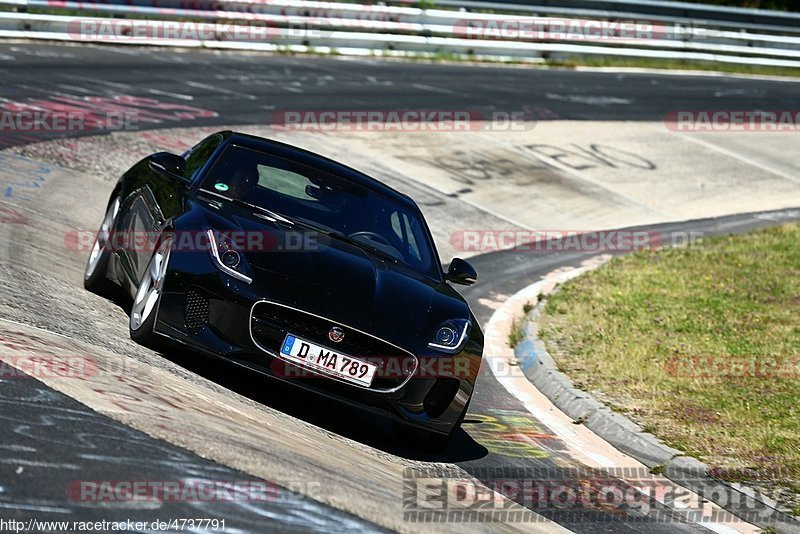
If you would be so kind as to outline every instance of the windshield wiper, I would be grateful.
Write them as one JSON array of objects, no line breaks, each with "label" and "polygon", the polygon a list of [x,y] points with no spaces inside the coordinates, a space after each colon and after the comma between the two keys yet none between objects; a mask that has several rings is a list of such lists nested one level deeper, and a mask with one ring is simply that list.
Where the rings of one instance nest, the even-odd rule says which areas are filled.
[{"label": "windshield wiper", "polygon": [[399,263],[400,259],[381,249],[364,242],[360,240],[354,239],[340,232],[316,223],[307,219],[300,217],[295,217],[294,222],[311,230],[317,231],[323,234],[341,241],[355,246],[383,259],[395,263]]},{"label": "windshield wiper", "polygon": [[291,219],[285,216],[261,206],[256,205],[237,198],[230,197],[209,191],[204,190],[204,192],[208,193],[243,207],[249,208],[260,212],[270,218],[274,222],[280,222],[292,226],[294,225],[294,221]]},{"label": "windshield wiper", "polygon": [[252,209],[260,212],[273,220],[273,222],[280,222],[292,226],[296,223],[291,219],[278,213],[263,207],[249,203],[240,199],[236,199],[230,198],[230,200],[238,205]]}]

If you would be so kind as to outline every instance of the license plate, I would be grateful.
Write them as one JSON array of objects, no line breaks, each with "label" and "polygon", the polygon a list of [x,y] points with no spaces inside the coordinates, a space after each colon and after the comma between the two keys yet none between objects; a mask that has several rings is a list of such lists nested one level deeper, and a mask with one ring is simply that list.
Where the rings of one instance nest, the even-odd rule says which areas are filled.
[{"label": "license plate", "polygon": [[377,370],[377,365],[335,351],[289,334],[285,338],[281,350],[281,355],[284,359],[327,375],[331,375],[343,380],[365,386],[370,386]]}]

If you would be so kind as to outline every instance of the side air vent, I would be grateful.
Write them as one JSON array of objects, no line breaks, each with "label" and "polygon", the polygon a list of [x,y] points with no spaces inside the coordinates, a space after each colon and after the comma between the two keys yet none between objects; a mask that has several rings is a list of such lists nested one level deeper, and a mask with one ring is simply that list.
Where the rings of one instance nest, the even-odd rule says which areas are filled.
[{"label": "side air vent", "polygon": [[197,333],[207,325],[209,316],[209,303],[207,299],[195,290],[191,289],[187,292],[186,299],[186,303],[184,313],[184,324],[191,333]]}]

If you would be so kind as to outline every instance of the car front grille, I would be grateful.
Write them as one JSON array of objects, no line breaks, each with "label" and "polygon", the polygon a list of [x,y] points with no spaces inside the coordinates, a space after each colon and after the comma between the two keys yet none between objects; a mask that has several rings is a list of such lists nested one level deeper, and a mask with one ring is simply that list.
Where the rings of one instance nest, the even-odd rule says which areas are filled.
[{"label": "car front grille", "polygon": [[[385,341],[340,323],[281,304],[265,301],[254,304],[251,314],[251,334],[256,345],[273,356],[278,355],[286,335],[291,334],[344,354],[376,363],[379,367],[370,390],[388,392],[397,390],[411,378],[419,362],[413,354]],[[330,341],[328,334],[333,326],[339,326],[345,333],[344,339],[337,343]]]}]

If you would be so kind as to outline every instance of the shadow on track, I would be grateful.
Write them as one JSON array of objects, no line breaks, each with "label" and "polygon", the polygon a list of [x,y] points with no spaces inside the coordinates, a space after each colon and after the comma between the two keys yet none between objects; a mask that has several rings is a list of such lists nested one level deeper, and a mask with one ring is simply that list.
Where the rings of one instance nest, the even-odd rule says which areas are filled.
[{"label": "shadow on track", "polygon": [[162,349],[159,354],[171,362],[251,400],[345,437],[391,454],[415,461],[460,462],[480,459],[488,454],[487,450],[475,441],[461,428],[444,451],[435,453],[417,450],[395,439],[388,419],[336,402],[329,402],[326,398],[246,369],[223,358],[216,358],[197,353],[181,347],[173,347]]},{"label": "shadow on track", "polygon": [[[177,365],[244,397],[324,429],[383,451],[409,460],[452,463],[478,460],[488,455],[488,450],[473,439],[463,429],[459,429],[445,450],[438,452],[419,450],[394,438],[389,419],[337,402],[330,402],[324,397],[247,369],[222,357],[213,357],[198,353],[173,343],[158,350],[159,355]],[[131,302],[119,290],[105,296],[129,314]],[[471,423],[468,413],[465,423]]]}]

